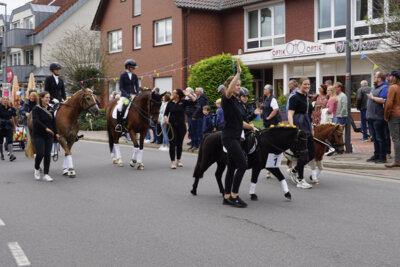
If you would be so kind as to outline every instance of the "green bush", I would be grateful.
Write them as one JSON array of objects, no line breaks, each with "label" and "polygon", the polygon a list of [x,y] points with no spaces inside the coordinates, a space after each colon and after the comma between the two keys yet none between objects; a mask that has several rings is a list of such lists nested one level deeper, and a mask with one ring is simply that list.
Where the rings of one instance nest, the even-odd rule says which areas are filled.
[{"label": "green bush", "polygon": [[[197,87],[200,87],[204,89],[204,93],[210,101],[210,105],[213,106],[216,100],[222,96],[217,92],[218,86],[224,83],[228,77],[234,75],[234,70],[237,68],[232,66],[233,58],[231,54],[222,54],[220,55],[214,56],[200,61],[189,70],[190,74],[188,81],[188,85],[194,89]],[[241,65],[242,70],[241,77],[242,87],[246,87],[250,92],[249,100],[252,100],[254,98],[253,89],[253,77],[248,68],[242,62]]]},{"label": "green bush", "polygon": [[277,99],[278,105],[281,106],[285,106],[287,102],[287,98],[283,95],[280,95]]},{"label": "green bush", "polygon": [[87,113],[89,115],[81,114],[80,118],[80,122],[84,122],[80,125],[80,130],[91,130],[90,127],[89,119],[92,119],[92,123],[93,129],[94,131],[98,131],[107,130],[107,123],[105,115],[105,111],[104,109],[100,109],[100,115],[95,117],[94,118],[91,114]]}]

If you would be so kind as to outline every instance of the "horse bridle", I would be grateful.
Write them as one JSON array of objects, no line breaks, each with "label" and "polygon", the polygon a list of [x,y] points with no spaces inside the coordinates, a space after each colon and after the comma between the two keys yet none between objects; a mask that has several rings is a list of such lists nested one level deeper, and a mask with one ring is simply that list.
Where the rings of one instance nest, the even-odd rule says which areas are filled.
[{"label": "horse bridle", "polygon": [[[88,106],[84,109],[83,110],[84,112],[88,112],[92,107],[97,105],[97,104],[96,100],[94,103],[90,104],[89,103],[87,99],[86,98],[85,94],[84,93],[80,101],[81,102],[86,102],[84,103]],[[82,106],[76,106],[65,103],[61,103],[60,105],[69,106],[67,107],[76,108],[82,108]],[[93,96],[92,92],[91,95],[92,96]]]},{"label": "horse bridle", "polygon": [[333,129],[331,134],[333,142],[331,142],[328,140],[323,141],[318,139],[319,138],[314,137],[314,141],[315,140],[320,143],[328,147],[332,147],[336,149],[338,147],[344,146],[346,144],[344,143],[336,143],[335,134],[337,132],[343,134],[343,132],[338,130],[336,125]]}]

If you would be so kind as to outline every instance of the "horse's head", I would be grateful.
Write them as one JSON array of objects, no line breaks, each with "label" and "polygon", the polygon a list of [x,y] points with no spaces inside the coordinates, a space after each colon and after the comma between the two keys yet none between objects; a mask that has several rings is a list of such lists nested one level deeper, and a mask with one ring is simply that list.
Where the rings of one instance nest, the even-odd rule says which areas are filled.
[{"label": "horse's head", "polygon": [[338,124],[334,124],[333,127],[332,135],[330,139],[330,141],[332,145],[339,154],[340,154],[344,153],[345,143],[344,144],[343,133],[343,125]]},{"label": "horse's head", "polygon": [[96,98],[93,92],[93,86],[91,89],[87,88],[83,88],[81,89],[82,95],[81,93],[82,97],[80,104],[81,108],[94,116],[98,116],[100,113],[100,111],[97,103]]},{"label": "horse's head", "polygon": [[295,155],[295,156],[299,158],[297,159],[305,162],[309,160],[308,157],[307,138],[307,134],[306,132],[301,130],[297,130],[295,139],[294,140],[290,145],[290,149]]},{"label": "horse's head", "polygon": [[150,116],[153,123],[157,124],[159,116],[161,104],[162,104],[162,97],[167,93],[165,92],[162,94],[158,94],[154,92],[153,91],[151,95],[150,106]]}]

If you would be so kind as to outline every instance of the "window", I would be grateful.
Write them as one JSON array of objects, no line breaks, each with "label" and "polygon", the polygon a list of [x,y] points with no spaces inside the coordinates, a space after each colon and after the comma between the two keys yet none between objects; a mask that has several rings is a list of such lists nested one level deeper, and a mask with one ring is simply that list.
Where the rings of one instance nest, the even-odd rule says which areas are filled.
[{"label": "window", "polygon": [[15,29],[20,28],[20,21],[15,21],[17,22],[12,22],[12,28]]},{"label": "window", "polygon": [[160,20],[155,22],[154,24],[155,30],[154,29],[155,35],[155,46],[168,44],[172,43],[172,19],[170,18],[168,19]]},{"label": "window", "polygon": [[134,45],[133,49],[140,49],[141,47],[141,25],[137,25],[135,26],[134,27],[134,39],[133,43]]},{"label": "window", "polygon": [[122,50],[122,30],[119,30],[115,31],[109,32],[109,52],[112,53],[121,52]]},{"label": "window", "polygon": [[[356,0],[354,6],[356,12],[353,12],[354,20],[353,18],[354,29],[352,33],[355,37],[372,35],[377,34],[384,33],[387,31],[395,31],[400,28],[390,21],[396,21],[396,19],[392,19],[391,16],[398,16],[400,0]],[[386,16],[385,20],[382,16]]]},{"label": "window", "polygon": [[133,16],[137,16],[141,14],[141,0],[132,0],[134,1],[133,8]]},{"label": "window", "polygon": [[31,65],[35,64],[33,62],[33,50],[26,50],[25,53],[25,65]]},{"label": "window", "polygon": [[346,34],[346,0],[317,0],[318,8],[318,27],[317,40],[329,40],[339,38],[344,38]]},{"label": "window", "polygon": [[16,66],[21,65],[21,53],[19,52],[15,53],[12,53],[11,56],[11,62],[12,66]]},{"label": "window", "polygon": [[27,29],[34,29],[33,18],[33,16],[29,17],[24,19],[24,28]]},{"label": "window", "polygon": [[277,5],[265,7],[254,10],[248,10],[246,13],[246,39],[246,50],[257,50],[262,49],[269,48],[275,45],[283,44],[285,41],[285,8],[284,4],[277,4]]},{"label": "window", "polygon": [[160,93],[163,93],[167,91],[172,92],[172,88],[173,82],[172,77],[161,77],[159,78],[155,78],[154,81],[154,86],[159,88],[160,89]]}]

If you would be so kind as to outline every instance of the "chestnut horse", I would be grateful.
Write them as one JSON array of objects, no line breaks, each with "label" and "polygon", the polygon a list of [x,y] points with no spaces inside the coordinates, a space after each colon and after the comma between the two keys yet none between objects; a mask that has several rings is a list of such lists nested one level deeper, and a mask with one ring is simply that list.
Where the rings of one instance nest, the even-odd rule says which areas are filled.
[{"label": "chestnut horse", "polygon": [[314,144],[315,152],[314,159],[309,163],[312,171],[312,175],[310,176],[310,180],[318,185],[318,177],[323,169],[322,164],[323,157],[328,147],[333,147],[337,153],[343,153],[344,151],[343,129],[343,125],[332,123],[326,123],[315,126],[314,131]]},{"label": "chestnut horse", "polygon": [[[60,140],[59,142],[65,153],[63,165],[63,175],[67,175],[71,178],[75,178],[76,174],[73,165],[71,148],[75,142],[76,142],[80,124],[78,121],[79,117],[82,112],[88,112],[94,116],[100,115],[100,113],[95,96],[93,93],[93,89],[83,88],[78,91],[68,100],[60,105],[60,107],[56,113],[56,123],[58,132],[60,136]],[[29,115],[28,122],[28,126],[31,137],[32,135],[32,117]],[[32,151],[34,151],[34,147],[31,147]]]},{"label": "chestnut horse", "polygon": [[[128,132],[133,142],[134,147],[131,161],[129,166],[134,167],[137,162],[138,164],[138,170],[144,170],[143,157],[143,149],[144,139],[150,126],[150,120],[155,124],[157,123],[161,104],[161,99],[164,94],[160,94],[152,93],[151,90],[145,90],[134,99],[130,105],[126,119],[126,124],[123,126],[124,132]],[[113,164],[118,164],[121,168],[123,165],[123,160],[122,162],[119,142],[119,138],[124,134],[122,133],[115,132],[115,127],[118,121],[112,117],[113,111],[119,99],[115,99],[109,103],[106,109],[107,128],[108,134],[109,146]],[[138,132],[140,135],[140,144],[138,144],[136,136]]]}]

